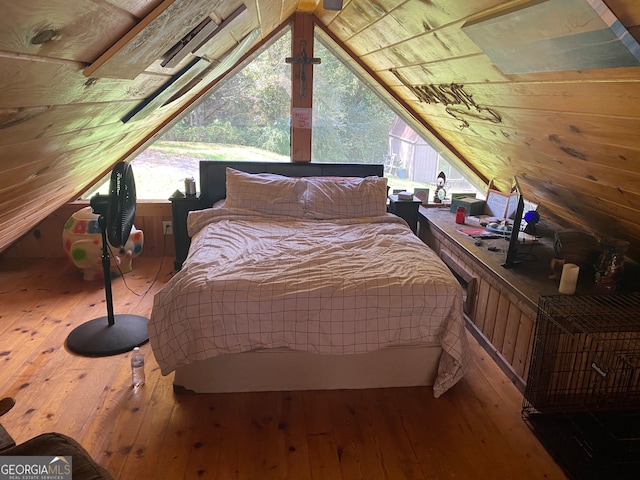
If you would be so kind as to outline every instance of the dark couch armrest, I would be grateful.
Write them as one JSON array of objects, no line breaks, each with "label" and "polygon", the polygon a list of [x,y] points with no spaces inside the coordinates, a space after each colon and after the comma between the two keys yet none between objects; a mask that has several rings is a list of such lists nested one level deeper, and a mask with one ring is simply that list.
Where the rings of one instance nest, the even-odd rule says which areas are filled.
[{"label": "dark couch armrest", "polygon": [[45,433],[0,453],[0,456],[72,456],[72,476],[73,480],[113,480],[113,478],[106,469],[94,461],[87,451],[77,442],[68,436],[58,433]]}]

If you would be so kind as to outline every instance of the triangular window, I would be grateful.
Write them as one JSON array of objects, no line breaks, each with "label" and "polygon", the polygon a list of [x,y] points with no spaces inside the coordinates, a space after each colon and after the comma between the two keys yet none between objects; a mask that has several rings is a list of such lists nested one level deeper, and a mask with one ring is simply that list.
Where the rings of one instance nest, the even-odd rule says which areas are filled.
[{"label": "triangular window", "polygon": [[[287,27],[263,48],[262,52],[235,74],[227,76],[154,143],[132,160],[139,199],[167,199],[177,190],[184,192],[184,178],[191,177],[198,179],[199,160],[241,160],[290,161],[291,129],[291,66],[284,61],[291,55],[291,29]],[[452,192],[475,192],[474,188],[434,149],[409,126],[337,54],[339,49],[317,28],[314,56],[321,58],[321,64],[313,66],[313,110],[311,155],[313,162],[357,163],[384,163],[390,186],[393,190],[427,188],[433,194],[438,173],[443,170],[447,176],[447,191]],[[98,191],[106,193],[108,182]],[[85,198],[95,193],[95,188]]]},{"label": "triangular window", "polygon": [[[133,159],[131,164],[136,176],[137,199],[167,199],[177,190],[184,192],[186,177],[198,178],[200,160],[257,160],[290,162],[290,129],[291,67],[283,60],[290,55],[291,30],[287,27],[266,46],[263,51],[234,75],[228,75],[200,100],[196,107],[191,109],[156,141]],[[90,198],[95,192],[108,193],[108,178],[100,187],[87,193],[84,198]]]}]

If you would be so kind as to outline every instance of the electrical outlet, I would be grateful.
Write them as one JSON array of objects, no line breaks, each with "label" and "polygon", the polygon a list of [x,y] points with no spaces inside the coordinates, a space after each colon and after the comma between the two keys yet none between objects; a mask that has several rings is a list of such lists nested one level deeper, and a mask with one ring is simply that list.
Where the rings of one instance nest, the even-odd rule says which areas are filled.
[{"label": "electrical outlet", "polygon": [[162,222],[164,234],[167,235],[171,235],[173,234],[173,230],[172,221],[164,221]]}]

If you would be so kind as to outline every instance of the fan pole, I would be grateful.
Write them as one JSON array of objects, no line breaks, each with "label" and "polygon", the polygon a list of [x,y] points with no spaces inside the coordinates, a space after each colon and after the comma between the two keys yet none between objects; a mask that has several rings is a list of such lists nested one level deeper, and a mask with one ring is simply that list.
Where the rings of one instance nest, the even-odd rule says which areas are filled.
[{"label": "fan pole", "polygon": [[110,257],[108,249],[107,241],[105,220],[103,216],[100,214],[98,221],[101,231],[103,248],[102,249],[102,263],[105,289],[108,325],[113,326],[115,322],[112,297],[112,287],[110,279]]}]

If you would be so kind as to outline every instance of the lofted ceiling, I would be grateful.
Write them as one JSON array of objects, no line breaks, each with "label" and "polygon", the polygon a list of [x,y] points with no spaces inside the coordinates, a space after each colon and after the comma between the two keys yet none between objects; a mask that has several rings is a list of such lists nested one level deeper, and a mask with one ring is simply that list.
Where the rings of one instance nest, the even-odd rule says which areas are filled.
[{"label": "lofted ceiling", "polygon": [[[407,120],[480,185],[492,181],[496,189],[508,192],[515,179],[526,198],[538,204],[541,216],[562,225],[631,241],[631,257],[640,258],[640,67],[620,57],[614,42],[592,41],[592,21],[582,23],[584,8],[601,0],[506,1],[502,0],[345,0],[341,11],[324,10],[321,0],[32,0],[28,2],[3,1],[0,36],[0,252],[64,203],[76,198],[121,159],[131,157],[175,119],[244,54],[250,54],[295,15],[311,15],[322,28],[323,34],[345,49],[341,56],[358,68],[384,98],[398,105]],[[628,33],[627,40],[640,40],[640,3],[636,0],[603,0]],[[197,26],[213,37],[167,66],[165,53]],[[182,69],[188,72],[171,84]]]}]

